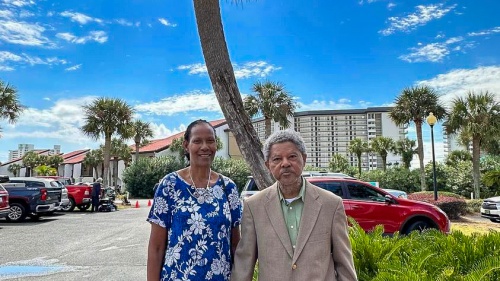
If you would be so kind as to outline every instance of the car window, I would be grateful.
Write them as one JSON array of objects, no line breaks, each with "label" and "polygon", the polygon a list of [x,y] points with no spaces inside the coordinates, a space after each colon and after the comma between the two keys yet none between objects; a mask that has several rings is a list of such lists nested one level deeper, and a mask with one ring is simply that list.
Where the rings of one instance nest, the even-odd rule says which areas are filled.
[{"label": "car window", "polygon": [[259,190],[253,178],[252,178],[248,180],[246,186],[244,188],[245,191],[259,191]]},{"label": "car window", "polygon": [[335,182],[331,181],[329,182],[315,182],[311,183],[313,184],[324,189],[329,191],[341,197],[343,197],[342,184],[341,182]]},{"label": "car window", "polygon": [[348,191],[350,195],[351,199],[358,200],[370,201],[385,202],[385,195],[380,193],[366,185],[359,183],[355,183],[349,182],[347,183],[346,183]]},{"label": "car window", "polygon": [[[26,188],[27,187],[45,187],[45,184],[43,182],[33,181],[25,181]],[[19,181],[20,183],[23,181]]]}]

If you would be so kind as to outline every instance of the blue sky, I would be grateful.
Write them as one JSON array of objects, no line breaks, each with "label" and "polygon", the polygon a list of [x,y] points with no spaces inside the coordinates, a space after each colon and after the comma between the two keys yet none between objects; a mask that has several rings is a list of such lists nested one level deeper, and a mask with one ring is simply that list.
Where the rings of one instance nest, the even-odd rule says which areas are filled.
[{"label": "blue sky", "polygon": [[[498,16],[500,0],[466,1],[407,1],[377,0],[309,1],[307,5],[297,0],[253,1],[221,1],[225,34],[241,94],[251,94],[251,85],[257,81],[269,80],[283,83],[300,105],[299,110],[361,108],[390,105],[405,86],[426,84],[435,88],[442,96],[443,103],[448,104],[453,98],[470,90],[488,90],[500,97],[500,20]],[[79,130],[83,123],[81,106],[100,96],[122,98],[136,109],[136,117],[152,123],[156,139],[182,131],[190,121],[197,118],[218,119],[223,117],[214,95],[205,69],[195,21],[192,1],[124,0],[95,1],[0,0],[0,79],[17,87],[22,104],[28,108],[14,126],[1,119],[0,161],[6,162],[9,150],[15,150],[20,143],[34,144],[37,149],[52,148],[54,144],[61,144],[63,153],[84,148],[97,148],[100,143],[83,136]],[[436,157],[442,156],[442,139],[440,127],[436,127]],[[423,127],[427,155],[430,151],[430,135],[428,126]],[[409,137],[415,137],[411,128]]]}]

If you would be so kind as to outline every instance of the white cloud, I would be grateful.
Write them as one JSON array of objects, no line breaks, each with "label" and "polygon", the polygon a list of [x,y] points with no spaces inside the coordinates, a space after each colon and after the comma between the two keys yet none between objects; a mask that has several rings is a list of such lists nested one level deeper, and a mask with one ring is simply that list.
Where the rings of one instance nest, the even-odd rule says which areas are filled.
[{"label": "white cloud", "polygon": [[13,18],[14,16],[14,14],[9,10],[0,10],[0,18],[9,19]]},{"label": "white cloud", "polygon": [[184,94],[165,98],[157,102],[152,102],[138,105],[134,108],[139,112],[149,115],[151,114],[172,116],[181,113],[185,113],[189,111],[197,111],[220,112],[221,110],[218,102],[213,92],[206,93],[199,91],[195,91]]},{"label": "white cloud", "polygon": [[67,63],[67,61],[63,59],[60,59],[56,57],[50,57],[45,59],[35,56],[31,56],[24,53],[20,55],[5,51],[0,51],[0,71],[10,71],[14,70],[13,64],[28,64],[32,66],[37,65],[63,65]]},{"label": "white cloud", "polygon": [[393,8],[397,6],[395,3],[391,2],[387,4],[387,9],[391,10]]},{"label": "white cloud", "polygon": [[490,29],[477,32],[472,32],[468,33],[468,36],[483,36],[492,34],[496,33],[500,33],[500,26],[495,27]]},{"label": "white cloud", "polygon": [[[234,72],[237,79],[242,79],[254,77],[264,77],[268,76],[271,72],[282,69],[281,68],[263,61],[246,62],[242,65],[234,64],[233,65]],[[179,70],[187,70],[189,75],[201,75],[199,74],[207,75],[207,70],[205,64],[199,63],[188,65],[182,65],[176,68]]]},{"label": "white cloud", "polygon": [[[408,54],[402,55],[398,58],[411,63],[418,62],[441,62],[452,52],[463,51],[464,48],[472,48],[474,45],[468,42],[464,42],[464,39],[461,37],[453,37],[443,42],[435,43],[431,43],[421,47],[415,47],[409,49],[411,52]],[[417,44],[420,46],[421,43]]]},{"label": "white cloud", "polygon": [[97,18],[93,18],[84,14],[76,12],[73,12],[65,11],[59,14],[62,15],[60,16],[66,17],[71,19],[71,21],[80,23],[81,24],[86,24],[92,22],[103,23],[103,21],[101,19]]},{"label": "white cloud", "polygon": [[411,31],[415,29],[419,26],[422,26],[433,20],[438,19],[442,17],[452,10],[458,5],[455,4],[444,8],[444,4],[438,4],[436,5],[426,5],[428,6],[420,5],[416,6],[416,12],[415,12],[404,17],[392,17],[388,18],[389,23],[389,27],[383,30],[379,31],[382,35],[387,36],[399,31],[403,32],[407,32]]},{"label": "white cloud", "polygon": [[36,23],[19,22],[15,21],[5,20],[0,20],[0,40],[10,43],[15,44],[33,46],[54,46],[43,34],[45,28]]},{"label": "white cloud", "polygon": [[173,23],[172,23],[168,21],[169,20],[163,18],[159,18],[158,21],[162,24],[169,27],[175,27],[178,25]]},{"label": "white cloud", "polygon": [[80,37],[77,36],[71,33],[57,33],[56,36],[57,37],[72,43],[80,44],[84,44],[90,41],[94,41],[100,43],[105,43],[108,39],[106,32],[102,31],[90,31],[88,35]]},{"label": "white cloud", "polygon": [[135,24],[131,22],[124,19],[116,19],[115,22],[120,25],[125,26],[132,26]]},{"label": "white cloud", "polygon": [[433,88],[437,91],[442,94],[441,99],[445,105],[449,105],[454,98],[464,96],[469,91],[476,91],[474,92],[486,91],[493,92],[500,101],[500,66],[482,66],[474,69],[459,69],[453,70],[447,73],[441,74],[431,79],[427,80],[418,81],[417,85],[427,85]]},{"label": "white cloud", "polygon": [[36,3],[32,0],[4,0],[2,1],[5,5],[12,6],[20,7],[33,5]]},{"label": "white cloud", "polygon": [[71,67],[66,68],[65,71],[74,71],[80,69],[82,64],[77,64],[79,65],[75,65]]}]

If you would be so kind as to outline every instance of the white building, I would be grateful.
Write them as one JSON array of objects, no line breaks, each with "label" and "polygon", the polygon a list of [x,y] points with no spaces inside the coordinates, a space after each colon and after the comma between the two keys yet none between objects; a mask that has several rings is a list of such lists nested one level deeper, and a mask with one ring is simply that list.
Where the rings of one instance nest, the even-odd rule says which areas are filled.
[{"label": "white building", "polygon": [[[35,150],[34,145],[32,144],[19,144],[17,150],[9,150],[9,160],[7,161],[11,161],[17,159],[22,158],[27,152]],[[54,149],[48,149],[48,154],[46,155],[55,155],[60,154],[61,149],[61,145],[54,145]],[[39,150],[46,150],[44,149],[36,149]]]}]

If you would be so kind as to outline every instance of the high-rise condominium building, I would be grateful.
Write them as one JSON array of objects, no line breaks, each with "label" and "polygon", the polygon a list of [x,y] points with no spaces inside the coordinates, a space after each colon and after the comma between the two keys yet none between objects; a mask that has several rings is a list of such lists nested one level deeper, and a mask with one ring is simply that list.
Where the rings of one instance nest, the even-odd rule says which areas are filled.
[{"label": "high-rise condominium building", "polygon": [[[19,144],[18,146],[18,150],[9,150],[9,161],[11,161],[15,159],[22,158],[27,152],[35,150],[34,145],[32,144]],[[54,145],[54,149],[37,149],[37,151],[46,150],[46,154],[49,155],[56,155],[61,153],[61,146],[59,145]]]},{"label": "high-rise condominium building", "polygon": [[[301,134],[306,144],[308,152],[308,156],[306,164],[316,167],[327,168],[331,159],[334,154],[340,154],[344,156],[348,159],[352,166],[357,166],[357,156],[348,152],[349,142],[359,137],[362,141],[367,142],[378,136],[391,137],[394,141],[405,138],[407,133],[407,126],[399,127],[389,118],[389,112],[392,107],[373,107],[365,109],[331,110],[305,111],[295,113],[290,127],[293,128]],[[361,160],[363,170],[375,169],[382,166],[382,160],[376,153],[363,153]],[[263,141],[265,138],[265,126],[263,118],[259,118],[253,123],[259,137]],[[388,165],[401,164],[401,157],[390,153],[387,158]],[[278,124],[273,122],[271,131],[282,129]]]}]

